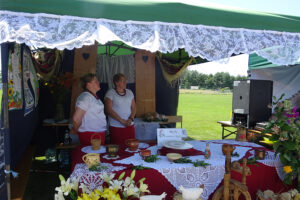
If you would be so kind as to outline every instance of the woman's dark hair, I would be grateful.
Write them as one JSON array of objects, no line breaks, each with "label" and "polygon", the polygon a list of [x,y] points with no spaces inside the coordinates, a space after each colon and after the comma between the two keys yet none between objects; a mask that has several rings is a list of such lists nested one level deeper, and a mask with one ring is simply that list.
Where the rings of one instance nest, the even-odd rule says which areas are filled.
[{"label": "woman's dark hair", "polygon": [[81,84],[81,86],[83,89],[84,90],[88,89],[86,87],[87,83],[91,82],[96,76],[96,74],[90,73],[89,73],[85,75],[80,78]]},{"label": "woman's dark hair", "polygon": [[125,78],[126,79],[125,75],[121,73],[118,73],[114,75],[113,78],[113,82],[115,86],[115,83],[121,80],[121,78]]}]

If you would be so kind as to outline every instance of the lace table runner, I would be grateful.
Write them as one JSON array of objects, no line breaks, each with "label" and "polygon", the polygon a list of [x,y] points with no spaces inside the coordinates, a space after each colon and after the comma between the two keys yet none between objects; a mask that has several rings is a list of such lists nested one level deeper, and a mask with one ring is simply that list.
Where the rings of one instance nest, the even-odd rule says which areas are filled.
[{"label": "lace table runner", "polygon": [[100,166],[105,168],[101,169],[101,171],[90,171],[84,163],[79,163],[81,164],[76,164],[76,165],[71,175],[70,176],[71,179],[78,179],[79,177],[79,182],[82,183],[83,183],[87,186],[92,190],[103,184],[103,180],[100,176],[100,174],[105,172],[108,173],[113,173],[114,171],[118,171],[126,169],[126,167],[120,166],[113,166],[112,164],[108,163],[100,163]]},{"label": "lace table runner", "polygon": [[[202,184],[205,184],[204,193],[203,191],[202,198],[207,200],[212,192],[213,193],[224,177],[225,169],[224,170],[225,157],[222,153],[222,145],[220,144],[213,143],[209,141],[210,145],[211,155],[210,159],[206,160],[203,155],[193,156],[188,156],[192,161],[203,160],[210,165],[205,168],[203,167],[195,167],[190,163],[180,164],[169,162],[166,156],[158,156],[160,159],[154,163],[148,163],[142,160],[139,154],[137,153],[130,157],[120,160],[114,162],[116,163],[125,164],[142,165],[146,167],[150,167],[157,170],[178,190],[179,186],[182,185],[185,187],[198,187]],[[207,141],[189,141],[188,143],[192,144],[194,149],[201,151],[204,151]],[[246,147],[237,146],[235,151],[239,153],[239,157],[232,157],[232,161],[238,160],[243,157],[250,148]],[[156,154],[158,149],[157,145],[147,148],[151,150],[152,154]]]}]

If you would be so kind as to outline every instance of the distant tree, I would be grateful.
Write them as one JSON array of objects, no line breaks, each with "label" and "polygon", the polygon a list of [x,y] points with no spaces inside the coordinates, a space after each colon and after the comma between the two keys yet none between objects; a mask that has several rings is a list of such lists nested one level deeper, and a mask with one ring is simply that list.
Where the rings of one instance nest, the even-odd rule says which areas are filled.
[{"label": "distant tree", "polygon": [[184,88],[190,88],[190,86],[199,86],[199,88],[213,89],[217,89],[226,88],[233,89],[233,82],[237,80],[247,80],[247,77],[238,75],[239,76],[232,76],[227,72],[219,72],[214,75],[210,74],[210,75],[203,74],[196,71],[185,70],[182,74],[180,79],[181,81],[181,87]]},{"label": "distant tree", "polygon": [[216,87],[216,85],[214,81],[215,81],[214,78],[214,77],[211,73],[207,78],[205,82],[205,84],[207,89],[215,89]]}]

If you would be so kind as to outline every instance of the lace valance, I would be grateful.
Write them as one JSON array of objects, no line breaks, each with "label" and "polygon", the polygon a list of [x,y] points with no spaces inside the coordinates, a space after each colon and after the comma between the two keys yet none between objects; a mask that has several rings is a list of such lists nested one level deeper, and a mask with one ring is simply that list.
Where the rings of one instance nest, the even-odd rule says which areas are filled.
[{"label": "lace valance", "polygon": [[300,55],[300,33],[293,33],[262,30],[256,30],[237,28],[230,28],[199,25],[192,25],[177,23],[154,22],[132,21],[122,21],[103,19],[96,19],[68,16],[62,16],[42,13],[34,14],[6,11],[0,11],[0,43],[11,41],[22,43],[38,48],[43,47],[62,49],[68,49],[79,48],[85,45],[92,45],[96,41],[103,44],[109,41],[118,40],[136,48],[148,50],[152,52],[160,51],[161,53],[172,52],[180,48],[185,48],[189,55],[195,57],[199,56],[208,60],[213,61],[228,58],[233,54],[248,53],[256,52],[270,61],[275,64],[282,65],[295,64]]}]

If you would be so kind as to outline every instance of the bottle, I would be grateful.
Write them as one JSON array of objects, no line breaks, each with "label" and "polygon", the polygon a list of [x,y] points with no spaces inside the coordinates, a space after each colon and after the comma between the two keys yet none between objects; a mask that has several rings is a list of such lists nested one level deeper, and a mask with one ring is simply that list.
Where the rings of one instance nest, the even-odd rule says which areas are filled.
[{"label": "bottle", "polygon": [[70,142],[70,135],[69,130],[67,130],[65,131],[64,140],[64,144],[69,144]]},{"label": "bottle", "polygon": [[206,147],[204,155],[205,159],[209,159],[211,155],[210,146],[209,148],[209,143],[206,143]]}]

